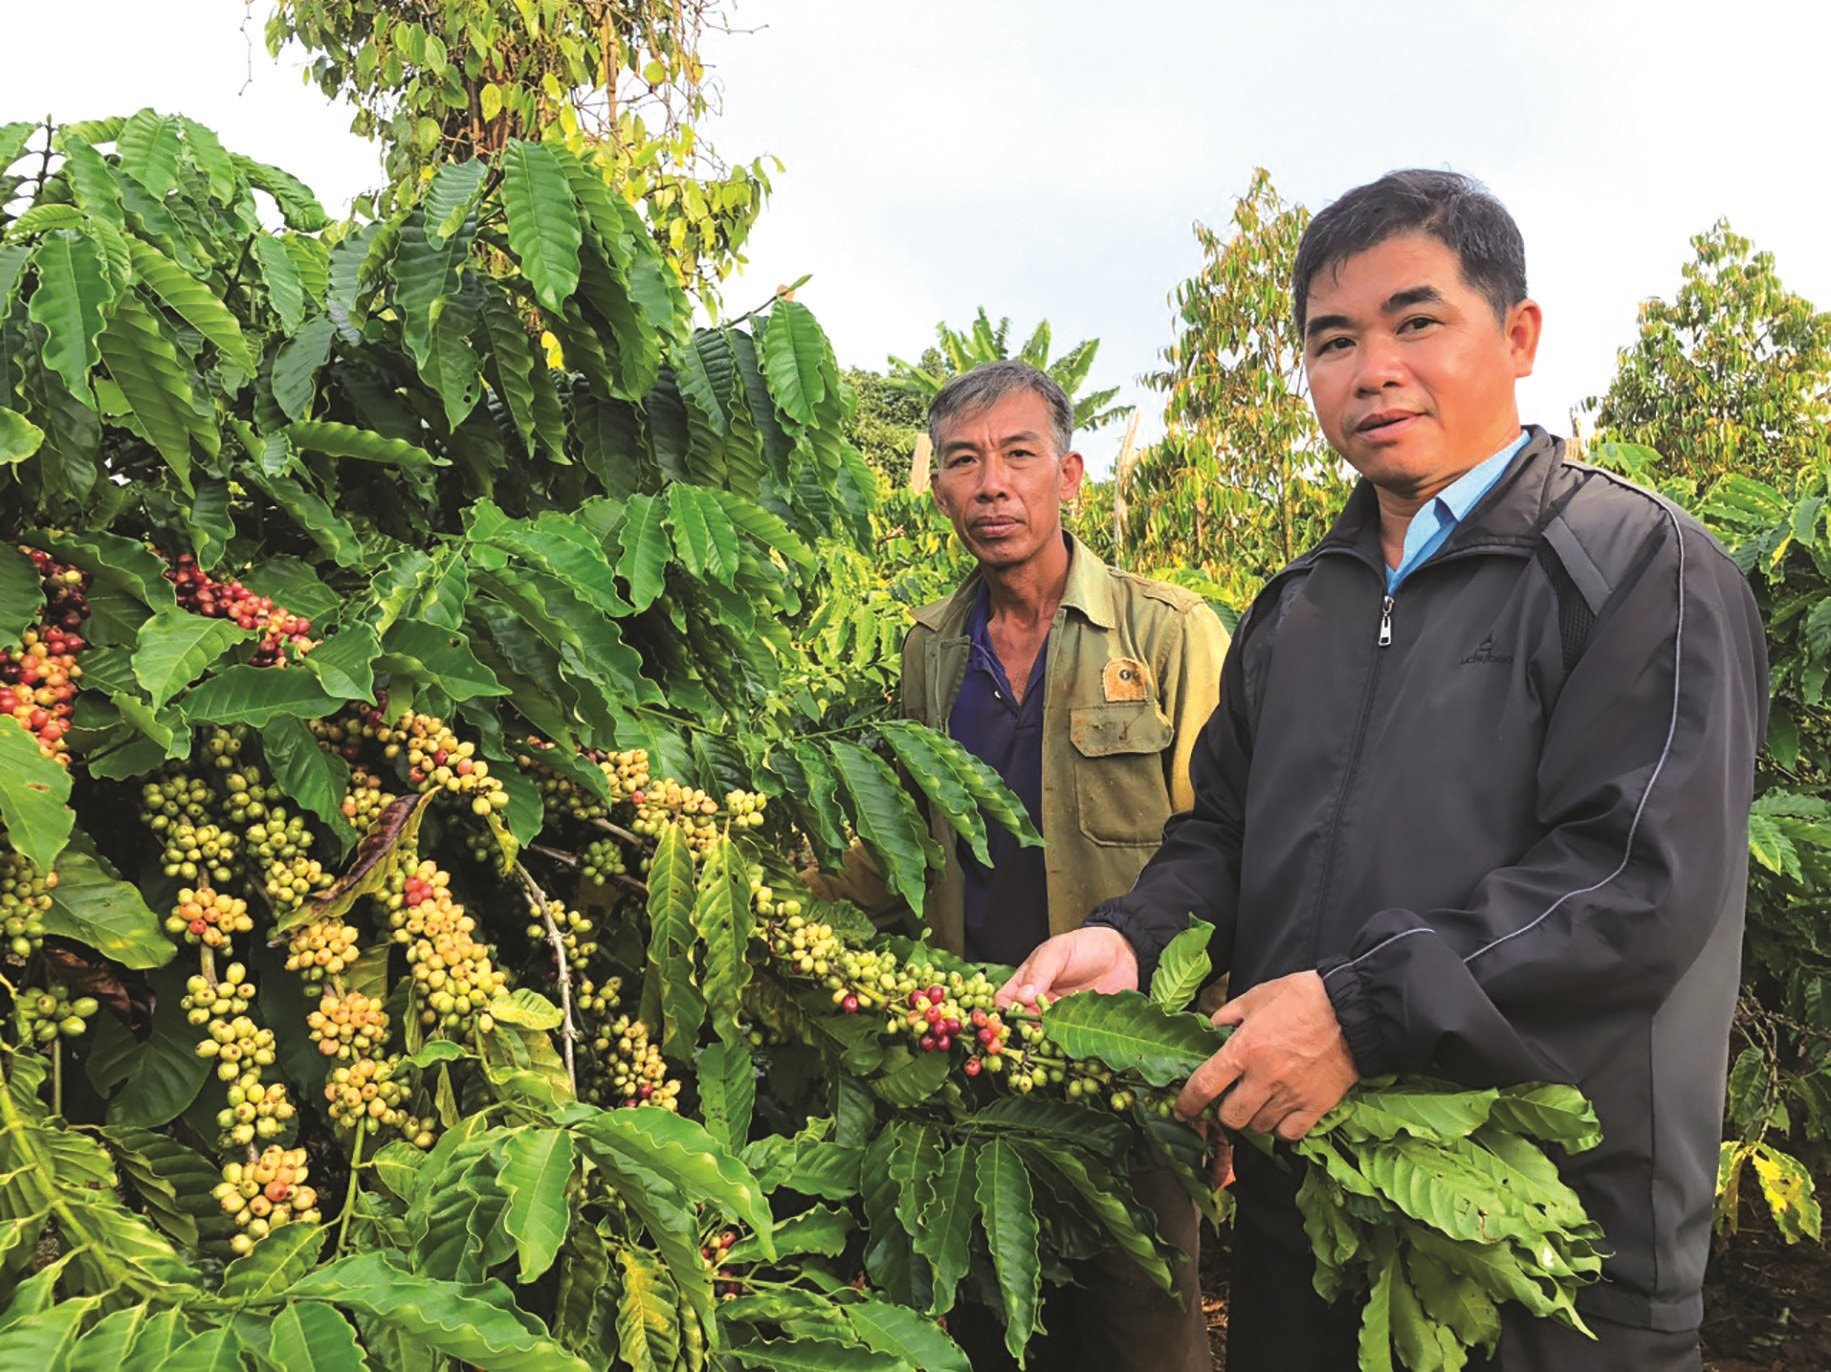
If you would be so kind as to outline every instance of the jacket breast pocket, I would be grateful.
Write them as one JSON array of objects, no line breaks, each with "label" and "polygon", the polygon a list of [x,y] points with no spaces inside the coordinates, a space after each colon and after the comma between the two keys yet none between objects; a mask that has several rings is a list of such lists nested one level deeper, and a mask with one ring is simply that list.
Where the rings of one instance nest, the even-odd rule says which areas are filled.
[{"label": "jacket breast pocket", "polygon": [[1069,715],[1078,824],[1085,838],[1099,845],[1156,846],[1171,808],[1164,772],[1164,754],[1172,746],[1173,728],[1150,700],[1074,707]]}]

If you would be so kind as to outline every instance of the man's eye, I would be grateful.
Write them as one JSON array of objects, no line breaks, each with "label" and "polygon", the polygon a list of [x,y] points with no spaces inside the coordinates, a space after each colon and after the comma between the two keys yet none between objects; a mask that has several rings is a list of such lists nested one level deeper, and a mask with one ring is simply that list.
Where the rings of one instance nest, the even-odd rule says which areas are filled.
[{"label": "man's eye", "polygon": [[1433,318],[1426,316],[1414,316],[1404,321],[1400,328],[1401,332],[1409,331],[1414,332],[1430,327],[1438,322]]},{"label": "man's eye", "polygon": [[1343,336],[1335,336],[1323,340],[1316,347],[1316,352],[1320,355],[1338,351],[1347,347],[1350,340]]}]

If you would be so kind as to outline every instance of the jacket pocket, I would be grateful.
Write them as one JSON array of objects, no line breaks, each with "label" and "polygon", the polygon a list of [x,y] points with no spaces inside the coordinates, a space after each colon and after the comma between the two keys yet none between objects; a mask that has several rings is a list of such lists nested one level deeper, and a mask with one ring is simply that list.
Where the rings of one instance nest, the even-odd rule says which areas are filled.
[{"label": "jacket pocket", "polygon": [[1073,707],[1070,712],[1070,731],[1078,821],[1083,835],[1097,845],[1154,846],[1160,841],[1162,827],[1171,810],[1164,775],[1164,754],[1172,745],[1173,728],[1150,700]]}]

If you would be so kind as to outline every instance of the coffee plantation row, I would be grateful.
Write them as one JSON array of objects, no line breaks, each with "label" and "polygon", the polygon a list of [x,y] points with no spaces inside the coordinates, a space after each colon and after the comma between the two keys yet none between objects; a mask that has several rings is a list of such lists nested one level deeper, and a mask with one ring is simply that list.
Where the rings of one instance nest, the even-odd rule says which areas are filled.
[{"label": "coffee plantation row", "polygon": [[[0,1365],[63,1368],[631,1367],[965,1368],[943,1320],[964,1299],[995,1310],[1020,1356],[1076,1258],[1119,1247],[1167,1290],[1174,1258],[1129,1190],[1133,1159],[1169,1160],[1213,1218],[1201,1139],[1168,1105],[1220,1032],[1186,1008],[1210,972],[1202,927],[1177,940],[1147,994],[1070,998],[1035,1015],[994,1007],[997,970],[968,966],[805,894],[795,872],[862,842],[916,912],[937,853],[912,788],[982,854],[989,823],[1037,837],[994,773],[940,733],[889,718],[882,683],[897,637],[871,627],[845,570],[872,547],[873,477],[841,435],[848,402],[830,347],[807,309],[784,294],[727,327],[690,329],[688,303],[637,214],[565,145],[513,141],[492,161],[444,165],[384,218],[335,224],[294,177],[235,153],[196,122],[145,111],[126,119],[0,129],[6,220],[0,258],[0,700],[21,728],[1,723]],[[1459,1092],[1424,1082],[1367,1081],[1293,1155],[1323,1287],[1364,1305],[1362,1365],[1455,1368],[1498,1337],[1500,1301],[1575,1323],[1574,1288],[1598,1274],[1597,1233],[1541,1148],[1592,1144],[1594,1116],[1568,1088]]]}]

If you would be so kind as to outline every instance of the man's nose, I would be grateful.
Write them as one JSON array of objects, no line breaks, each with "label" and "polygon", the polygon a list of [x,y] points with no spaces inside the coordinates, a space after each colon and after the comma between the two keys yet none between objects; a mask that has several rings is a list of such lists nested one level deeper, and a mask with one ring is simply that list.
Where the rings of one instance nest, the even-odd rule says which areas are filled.
[{"label": "man's nose", "polygon": [[1009,467],[1001,457],[994,455],[981,462],[974,498],[981,501],[990,501],[1009,494]]},{"label": "man's nose", "polygon": [[1384,389],[1401,385],[1404,375],[1404,368],[1396,339],[1389,336],[1373,335],[1363,340],[1358,357],[1359,366],[1355,378],[1356,392],[1365,395],[1375,394]]}]

